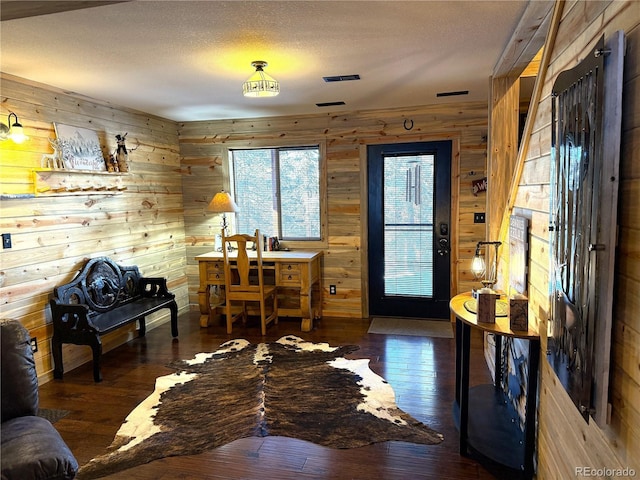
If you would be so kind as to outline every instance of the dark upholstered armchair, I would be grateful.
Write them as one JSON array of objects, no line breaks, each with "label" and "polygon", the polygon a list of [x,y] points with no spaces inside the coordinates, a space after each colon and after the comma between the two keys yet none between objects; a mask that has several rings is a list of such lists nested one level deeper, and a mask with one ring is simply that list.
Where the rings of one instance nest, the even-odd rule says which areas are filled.
[{"label": "dark upholstered armchair", "polygon": [[1,415],[0,436],[1,442],[0,459],[2,480],[56,480],[73,479],[78,469],[78,463],[61,436],[49,421],[36,415],[39,407],[38,380],[28,331],[17,320],[0,320],[1,360]]}]

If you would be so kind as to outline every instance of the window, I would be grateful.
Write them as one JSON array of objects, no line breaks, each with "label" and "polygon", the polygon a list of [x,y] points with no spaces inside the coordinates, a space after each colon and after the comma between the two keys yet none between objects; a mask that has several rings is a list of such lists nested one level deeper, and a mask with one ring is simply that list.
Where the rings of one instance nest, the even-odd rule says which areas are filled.
[{"label": "window", "polygon": [[434,276],[433,248],[434,242],[434,206],[435,202],[434,187],[436,155],[432,154],[418,155],[383,155],[384,193],[384,263],[385,267],[384,292],[386,296],[397,295],[401,296],[432,297]]},{"label": "window", "polygon": [[307,147],[266,148],[260,149],[231,150],[230,160],[232,188],[239,211],[236,215],[237,232],[252,232],[258,227],[263,235],[276,236],[282,240],[321,240],[320,173],[320,152],[318,146]]}]

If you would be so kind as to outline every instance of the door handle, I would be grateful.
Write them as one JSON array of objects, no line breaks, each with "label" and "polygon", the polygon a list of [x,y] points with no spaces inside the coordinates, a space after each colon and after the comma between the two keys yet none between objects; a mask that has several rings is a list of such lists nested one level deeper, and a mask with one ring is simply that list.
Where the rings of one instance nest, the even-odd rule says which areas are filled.
[{"label": "door handle", "polygon": [[448,255],[450,250],[449,242],[447,238],[440,238],[438,241],[439,248],[438,246],[437,253],[442,256],[447,255]]}]

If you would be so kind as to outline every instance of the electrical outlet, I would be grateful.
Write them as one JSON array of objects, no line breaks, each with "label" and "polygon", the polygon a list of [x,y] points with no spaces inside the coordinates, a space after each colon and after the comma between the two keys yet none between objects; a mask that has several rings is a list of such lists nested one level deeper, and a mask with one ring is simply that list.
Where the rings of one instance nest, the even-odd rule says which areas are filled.
[{"label": "electrical outlet", "polygon": [[36,353],[38,350],[37,339],[36,337],[32,337],[30,340],[30,342],[31,348],[33,353]]},{"label": "electrical outlet", "polygon": [[336,285],[330,285],[329,292],[331,295],[335,295],[336,293]]},{"label": "electrical outlet", "polygon": [[485,223],[485,213],[483,212],[478,212],[474,213],[474,223]]},{"label": "electrical outlet", "polygon": [[7,233],[3,233],[2,236],[2,241],[3,249],[8,249],[12,248],[11,235],[12,234]]}]

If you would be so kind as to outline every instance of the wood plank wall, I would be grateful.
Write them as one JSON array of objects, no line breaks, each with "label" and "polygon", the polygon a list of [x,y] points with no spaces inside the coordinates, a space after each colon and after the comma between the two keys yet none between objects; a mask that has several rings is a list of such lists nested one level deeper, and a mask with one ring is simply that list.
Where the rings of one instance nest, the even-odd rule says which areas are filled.
[{"label": "wood plank wall", "polygon": [[[213,237],[220,229],[219,218],[205,210],[209,201],[225,184],[223,163],[227,157],[227,149],[290,145],[324,144],[326,149],[328,219],[324,252],[323,283],[323,314],[331,316],[359,318],[367,314],[366,295],[366,239],[362,233],[366,224],[366,145],[372,144],[452,139],[457,153],[453,160],[455,176],[453,183],[454,211],[452,221],[453,273],[456,280],[452,288],[452,295],[477,285],[468,271],[476,242],[484,237],[484,224],[473,224],[473,212],[485,212],[486,193],[473,196],[471,182],[486,175],[487,103],[478,102],[346,113],[331,113],[303,116],[237,120],[187,122],[180,125],[179,132],[184,191],[185,221],[190,303],[197,305],[198,270],[194,257],[213,249]],[[329,284],[337,285],[337,295],[329,295]],[[405,121],[414,123],[411,130],[404,129]]]},{"label": "wood plank wall", "polygon": [[[612,364],[610,389],[611,423],[600,428],[593,420],[588,424],[583,420],[545,358],[546,339],[543,335],[539,416],[538,479],[564,479],[579,476],[575,468],[613,469],[629,467],[640,473],[640,317],[637,312],[640,307],[640,214],[640,159],[638,152],[640,145],[640,2],[574,0],[565,3],[549,69],[544,79],[543,94],[536,114],[522,173],[515,196],[514,213],[528,217],[530,221],[529,293],[530,299],[530,318],[539,323],[540,332],[546,332],[549,307],[548,291],[549,273],[548,229],[550,148],[551,144],[551,86],[559,73],[576,65],[604,33],[606,37],[619,29],[625,32],[627,45],[623,89],[623,135],[620,171],[619,238],[617,253]],[[595,478],[611,478],[611,472],[601,471],[590,474]]]},{"label": "wood plank wall", "polygon": [[[120,263],[138,265],[143,275],[166,277],[181,309],[188,308],[182,193],[177,127],[175,122],[74,95],[8,75],[1,74],[1,115],[4,123],[9,111],[16,112],[30,139],[19,146],[10,140],[0,142],[1,233],[11,233],[13,248],[0,251],[0,301],[2,318],[18,318],[37,339],[39,349],[36,355],[37,372],[42,382],[51,378],[52,364],[50,345],[52,330],[48,300],[54,286],[70,281],[86,260],[98,256],[109,256]],[[117,182],[127,189],[119,193],[96,192],[73,195],[33,196],[34,188],[32,170],[40,167],[41,156],[52,151],[47,138],[55,138],[53,122],[83,127],[96,131],[105,157],[116,149],[115,135],[127,133],[127,146],[132,150],[129,157],[130,173],[109,178]],[[65,369],[69,370],[91,359],[89,347],[64,346]],[[131,338],[135,333],[132,327],[103,337],[103,350],[107,351]],[[105,175],[70,174],[76,180],[91,184],[105,181]],[[150,319],[151,327],[169,320],[164,312]],[[171,339],[167,324],[167,341]]]},{"label": "wood plank wall", "polygon": [[518,78],[508,77],[492,78],[491,87],[490,139],[490,152],[487,169],[490,194],[490,201],[487,206],[487,240],[499,240],[500,224],[507,201],[517,158],[518,146],[520,82]]},{"label": "wood plank wall", "polygon": [[[547,56],[543,59],[544,44],[552,43],[559,18],[552,2],[536,2],[528,5],[500,61],[496,66],[491,83],[489,154],[487,165],[489,179],[487,205],[487,239],[501,241],[496,286],[508,294],[512,293],[510,283],[510,248],[508,235],[510,215],[515,213],[511,196],[515,190],[521,169],[522,154],[528,147],[531,123],[537,112],[537,106],[541,93],[541,82],[536,82],[529,98],[524,98],[520,92],[522,78],[527,75],[535,77],[543,76],[548,64]],[[528,378],[526,370],[521,366],[526,365],[528,356],[528,341],[509,338],[503,339],[501,352],[496,353],[495,340],[492,335],[485,335],[485,357],[490,373],[495,377],[495,359],[498,354],[506,360],[502,362],[502,386],[520,417],[522,429],[525,421],[526,411],[526,393],[528,389]],[[518,52],[517,61],[508,60],[513,49]],[[528,320],[537,326],[540,319],[532,314]],[[520,115],[524,111],[528,120],[521,125]],[[511,378],[518,378],[518,386],[514,386]],[[535,30],[534,36],[525,34]]]}]

